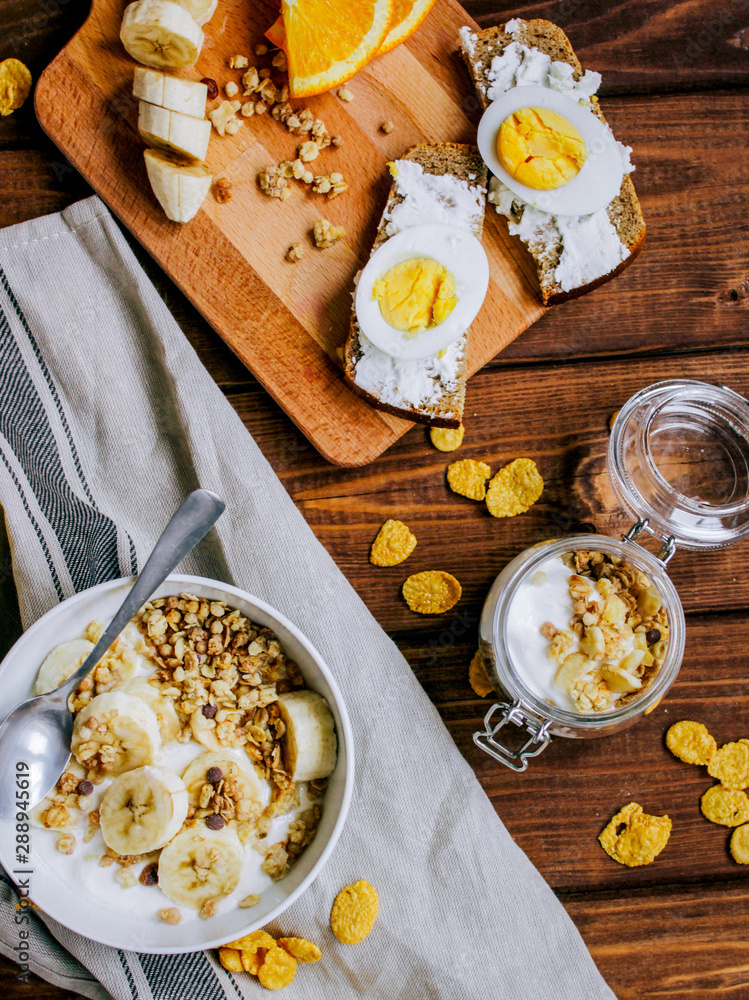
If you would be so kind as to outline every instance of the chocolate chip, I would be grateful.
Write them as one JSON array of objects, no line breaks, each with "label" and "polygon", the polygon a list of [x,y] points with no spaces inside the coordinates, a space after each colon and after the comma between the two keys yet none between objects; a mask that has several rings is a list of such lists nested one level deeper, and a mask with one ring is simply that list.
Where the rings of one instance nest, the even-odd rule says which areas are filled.
[{"label": "chocolate chip", "polygon": [[217,712],[217,706],[210,703],[202,706],[202,713],[206,719],[212,719],[216,716]]},{"label": "chocolate chip", "polygon": [[661,633],[659,629],[655,628],[646,631],[646,639],[649,644],[654,644],[658,642],[661,638]]},{"label": "chocolate chip", "polygon": [[225,825],[224,819],[218,814],[211,814],[206,819],[206,824],[209,829],[216,831],[222,829]]},{"label": "chocolate chip", "polygon": [[77,795],[88,796],[92,794],[94,790],[94,786],[93,783],[83,778],[78,784],[76,788]]},{"label": "chocolate chip", "polygon": [[156,864],[152,863],[144,867],[139,877],[139,882],[146,886],[158,885],[158,869]]},{"label": "chocolate chip", "polygon": [[202,78],[200,82],[206,85],[207,89],[207,99],[212,100],[216,98],[219,92],[217,83],[214,79],[205,77],[207,78]]},{"label": "chocolate chip", "polygon": [[206,777],[208,782],[214,785],[218,784],[223,779],[223,772],[221,768],[216,766],[211,766],[206,773]]}]

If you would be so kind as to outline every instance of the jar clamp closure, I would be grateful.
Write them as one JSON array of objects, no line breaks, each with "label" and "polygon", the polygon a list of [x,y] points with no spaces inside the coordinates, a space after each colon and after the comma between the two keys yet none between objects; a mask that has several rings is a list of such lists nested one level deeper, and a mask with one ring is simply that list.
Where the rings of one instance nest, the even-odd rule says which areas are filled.
[{"label": "jar clamp closure", "polygon": [[[606,736],[632,725],[655,707],[674,682],[684,653],[685,621],[681,602],[665,567],[678,547],[692,550],[715,549],[729,545],[749,534],[749,402],[729,388],[691,380],[670,380],[651,385],[630,398],[616,416],[609,441],[607,471],[618,501],[636,520],[629,532],[620,539],[597,535],[579,535],[543,543],[519,554],[500,572],[485,601],[479,628],[481,653],[489,675],[508,699],[489,708],[482,729],[474,734],[474,742],[495,759],[516,771],[525,771],[529,760],[543,751],[553,735],[575,738]],[[511,655],[508,642],[508,611],[522,583],[533,577],[541,562],[581,548],[624,559],[649,578],[668,615],[669,635],[665,658],[656,675],[640,694],[621,706],[593,713],[570,711],[541,698],[526,684]],[[500,739],[501,730],[510,723],[523,729],[523,746],[512,751]],[[657,556],[636,542],[641,533],[649,533],[662,542]]]}]

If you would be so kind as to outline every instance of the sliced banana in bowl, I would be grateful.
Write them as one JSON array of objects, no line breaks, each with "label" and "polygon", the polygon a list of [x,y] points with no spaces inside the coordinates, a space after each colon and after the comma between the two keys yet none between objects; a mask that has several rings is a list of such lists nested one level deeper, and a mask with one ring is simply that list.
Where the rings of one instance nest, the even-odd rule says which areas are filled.
[{"label": "sliced banana in bowl", "polygon": [[233,757],[225,752],[203,752],[191,762],[181,776],[187,788],[190,805],[199,808],[205,808],[208,804],[208,797],[213,789],[226,790],[228,795],[237,803],[235,818],[239,820],[250,819],[255,815],[257,806],[262,806],[262,793],[259,781],[254,772],[241,764]]},{"label": "sliced banana in bowl", "polygon": [[305,689],[281,695],[278,699],[281,716],[286,728],[284,739],[284,751],[285,763],[295,783],[330,777],[335,768],[337,759],[337,740],[333,715],[325,698],[313,691]]},{"label": "sliced banana in bowl", "polygon": [[244,850],[236,832],[227,827],[219,831],[213,831],[204,826],[187,827],[165,847],[160,856],[158,871],[158,885],[162,892],[174,902],[198,910],[210,900],[219,900],[231,894],[237,887],[240,880],[244,855]]},{"label": "sliced banana in bowl", "polygon": [[126,772],[116,777],[105,793],[100,806],[100,826],[103,838],[107,846],[121,855],[141,855],[165,847],[180,831],[188,813],[188,794],[185,784],[178,774],[165,767],[144,766]]},{"label": "sliced banana in bowl", "polygon": [[153,710],[156,716],[162,741],[164,744],[177,738],[181,728],[179,716],[172,700],[166,697],[143,676],[135,676],[117,684],[113,690],[118,691],[138,697]]},{"label": "sliced banana in bowl", "polygon": [[157,715],[141,698],[119,691],[111,691],[94,697],[76,716],[71,744],[71,751],[80,764],[99,777],[114,777],[124,772],[156,761],[162,744]]},{"label": "sliced banana in bowl", "polygon": [[75,638],[55,646],[42,663],[34,687],[34,695],[46,694],[54,690],[77,671],[94,648],[94,643],[82,638]]}]

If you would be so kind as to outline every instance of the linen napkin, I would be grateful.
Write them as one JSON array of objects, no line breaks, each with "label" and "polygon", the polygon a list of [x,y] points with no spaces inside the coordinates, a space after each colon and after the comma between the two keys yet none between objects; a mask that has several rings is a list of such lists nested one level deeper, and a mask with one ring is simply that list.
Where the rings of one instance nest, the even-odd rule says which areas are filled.
[{"label": "linen napkin", "polygon": [[[385,1000],[474,1000],[481,995],[513,1000],[609,1000],[613,997],[560,903],[506,830],[408,665],[312,533],[236,414],[204,368],[147,278],[102,202],[94,196],[60,213],[7,229],[0,234],[0,494],[12,553],[12,566],[24,628],[62,599],[97,582],[137,573],[169,517],[189,491],[201,485],[226,499],[226,513],[181,569],[235,584],[263,598],[293,620],[321,651],[340,684],[353,725],[357,771],[354,798],[341,840],[317,881],[277,923],[294,928],[322,946],[323,960],[303,967],[284,995],[287,1000],[369,997]],[[64,988],[100,1000],[204,1000],[258,996],[259,984],[249,976],[228,974],[208,952],[165,957],[118,951],[86,940],[40,913],[34,921],[29,960],[33,971]],[[380,912],[371,936],[359,946],[340,946],[327,923],[333,898],[342,887],[364,877],[379,890]],[[8,880],[0,888],[0,951],[16,959],[15,893]]]}]

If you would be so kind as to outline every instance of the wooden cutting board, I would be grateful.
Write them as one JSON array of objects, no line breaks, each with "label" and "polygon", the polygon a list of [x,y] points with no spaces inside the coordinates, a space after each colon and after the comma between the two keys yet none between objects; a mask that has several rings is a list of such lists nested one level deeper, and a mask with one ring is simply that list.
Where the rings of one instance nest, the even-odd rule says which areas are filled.
[{"label": "wooden cutting board", "polygon": [[[419,141],[474,142],[478,105],[458,53],[458,28],[474,23],[454,0],[439,0],[419,30],[405,43],[370,64],[348,85],[356,99],[344,104],[332,93],[298,102],[324,121],[329,132],[344,137],[343,147],[324,149],[313,165],[317,173],[342,172],[350,189],[331,201],[294,181],[294,194],[284,203],[261,194],[256,177],[265,166],[294,157],[298,140],[268,114],[250,117],[234,137],[212,135],[206,163],[216,177],[227,177],[233,184],[233,199],[220,205],[210,193],[197,217],[184,226],[167,221],[149,189],[137,127],[137,102],[131,95],[134,64],[118,41],[124,1],[94,0],[88,21],[43,73],[36,87],[35,110],[43,128],[123,223],[144,246],[328,461],[348,467],[372,462],[412,424],[375,410],[344,386],[338,353],[348,332],[353,276],[365,264],[390,184],[385,164]],[[527,255],[508,237],[505,221],[488,211],[483,242],[490,260],[491,280],[487,299],[470,332],[469,374],[474,373],[542,314],[534,269]],[[218,10],[205,29],[206,40],[197,66],[182,74],[191,79],[212,77],[221,87],[231,79],[240,82],[241,72],[227,68],[230,55],[246,54],[255,65],[270,65],[269,58],[254,57],[253,49],[277,15],[278,3],[219,0]],[[311,240],[312,226],[321,216],[346,229],[346,238],[331,248],[318,250]],[[294,265],[283,260],[288,247],[299,240],[305,247],[305,256]],[[379,129],[387,119],[395,125],[390,135]]]}]

